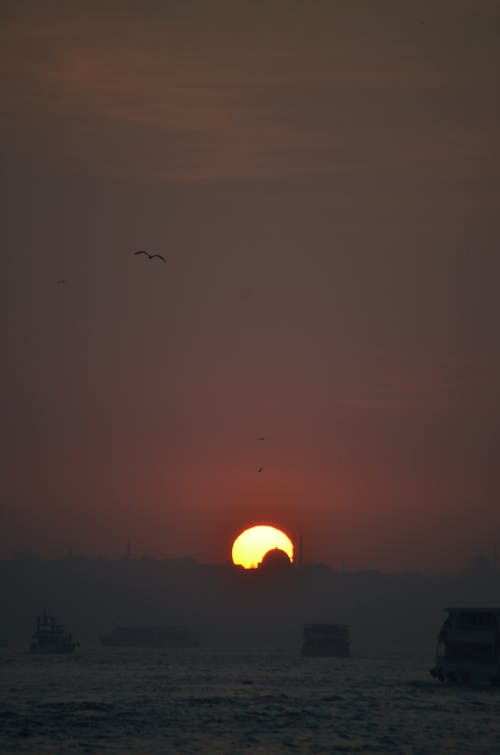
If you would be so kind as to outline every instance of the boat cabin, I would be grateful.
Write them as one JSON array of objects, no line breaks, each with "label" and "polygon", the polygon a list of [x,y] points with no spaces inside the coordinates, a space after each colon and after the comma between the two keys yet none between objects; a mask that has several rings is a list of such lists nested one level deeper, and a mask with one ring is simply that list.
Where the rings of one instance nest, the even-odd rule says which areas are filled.
[{"label": "boat cabin", "polygon": [[466,681],[475,676],[485,676],[495,683],[500,679],[500,607],[449,607],[445,609],[448,614],[438,633],[436,652],[436,664],[430,673],[441,680]]}]

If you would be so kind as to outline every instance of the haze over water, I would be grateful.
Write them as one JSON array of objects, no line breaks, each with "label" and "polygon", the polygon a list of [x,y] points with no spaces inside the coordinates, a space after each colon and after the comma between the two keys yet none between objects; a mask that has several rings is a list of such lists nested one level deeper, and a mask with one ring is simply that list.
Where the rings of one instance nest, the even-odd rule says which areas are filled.
[{"label": "haze over water", "polygon": [[[450,603],[492,605],[498,598],[499,573],[492,563],[479,557],[458,574],[437,576],[334,571],[323,564],[306,563],[300,568],[279,559],[254,570],[182,560],[135,559],[130,556],[117,560],[71,557],[55,560],[28,558],[0,560],[0,592],[4,611],[1,638],[9,643],[0,649],[1,752],[225,752],[270,752],[496,753],[499,743],[497,688],[449,687],[431,678],[437,632],[443,621],[443,607]],[[199,640],[198,648],[176,649],[101,647],[100,638],[120,625],[186,626]],[[351,641],[350,659],[301,657],[304,623],[348,623]],[[80,644],[71,656],[28,654],[35,619],[42,606],[57,616]]]}]

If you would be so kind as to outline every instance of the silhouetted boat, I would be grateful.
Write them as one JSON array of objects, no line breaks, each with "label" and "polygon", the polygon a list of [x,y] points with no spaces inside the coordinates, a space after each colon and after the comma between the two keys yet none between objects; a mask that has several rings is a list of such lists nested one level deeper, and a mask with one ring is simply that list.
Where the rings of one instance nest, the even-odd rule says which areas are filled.
[{"label": "silhouetted boat", "polygon": [[64,625],[56,622],[55,617],[47,615],[45,611],[36,619],[36,630],[32,636],[32,641],[30,647],[30,652],[39,654],[52,653],[71,653],[80,644],[73,639],[72,635],[64,630]]},{"label": "silhouetted boat", "polygon": [[129,647],[145,646],[158,647],[163,646],[186,647],[194,647],[199,644],[199,640],[193,631],[186,627],[143,625],[122,625],[114,628],[110,634],[101,636],[101,643],[106,646],[114,646]]},{"label": "silhouetted boat", "polygon": [[306,656],[323,656],[346,657],[350,657],[349,626],[342,624],[306,624],[304,627],[304,638],[301,653]]},{"label": "silhouetted boat", "polygon": [[430,674],[441,681],[456,683],[483,683],[500,684],[500,607],[451,607],[444,609],[449,613],[438,634],[436,652],[435,666],[430,670]]}]

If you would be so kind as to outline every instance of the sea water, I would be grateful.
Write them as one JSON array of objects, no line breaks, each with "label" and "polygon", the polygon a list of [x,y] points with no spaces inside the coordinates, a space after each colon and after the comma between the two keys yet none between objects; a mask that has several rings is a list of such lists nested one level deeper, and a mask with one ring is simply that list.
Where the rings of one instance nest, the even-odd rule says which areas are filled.
[{"label": "sea water", "polygon": [[33,656],[24,653],[4,652],[0,656],[0,753],[8,753],[240,753],[452,753],[500,753],[500,692],[494,688],[473,688],[446,686],[430,678],[425,660],[350,658],[304,658],[299,655],[268,652],[168,652],[95,649],[68,656]]}]

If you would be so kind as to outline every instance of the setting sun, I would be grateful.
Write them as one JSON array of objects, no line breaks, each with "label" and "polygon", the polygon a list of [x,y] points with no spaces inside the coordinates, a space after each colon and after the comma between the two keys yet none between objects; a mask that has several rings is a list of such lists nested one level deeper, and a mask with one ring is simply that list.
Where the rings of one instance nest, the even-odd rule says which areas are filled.
[{"label": "setting sun", "polygon": [[289,537],[283,532],[275,527],[264,525],[258,525],[245,530],[235,539],[232,548],[232,560],[235,565],[240,565],[247,569],[257,568],[267,552],[276,548],[285,552],[292,563],[293,561],[293,544]]}]

